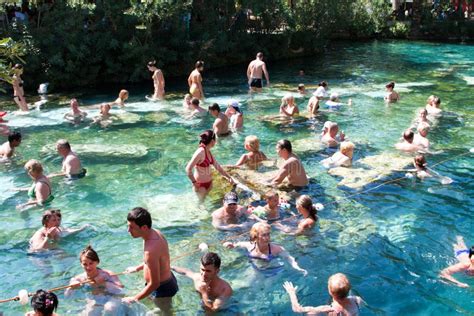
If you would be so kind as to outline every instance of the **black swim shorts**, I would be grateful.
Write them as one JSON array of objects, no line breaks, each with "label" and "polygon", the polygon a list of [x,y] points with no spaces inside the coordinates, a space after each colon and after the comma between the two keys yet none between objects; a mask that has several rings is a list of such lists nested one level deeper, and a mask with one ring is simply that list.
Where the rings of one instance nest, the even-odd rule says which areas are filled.
[{"label": "black swim shorts", "polygon": [[155,298],[172,297],[177,293],[179,289],[176,278],[175,277],[173,273],[171,273],[171,277],[167,280],[163,282],[161,282],[159,287],[150,294],[151,298]]},{"label": "black swim shorts", "polygon": [[250,87],[258,88],[262,88],[262,79],[258,78],[252,78],[251,82],[250,83]]}]

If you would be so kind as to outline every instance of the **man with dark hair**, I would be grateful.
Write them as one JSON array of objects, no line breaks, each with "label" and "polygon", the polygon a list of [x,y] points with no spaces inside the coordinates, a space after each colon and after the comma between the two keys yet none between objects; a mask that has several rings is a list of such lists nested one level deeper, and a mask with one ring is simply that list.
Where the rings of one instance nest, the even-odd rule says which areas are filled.
[{"label": "man with dark hair", "polygon": [[265,62],[263,62],[263,53],[259,52],[256,56],[256,59],[251,62],[248,66],[247,73],[248,82],[249,86],[251,92],[262,92],[262,76],[264,73],[266,80],[267,86],[271,85],[270,84],[269,79],[269,75],[267,70]]},{"label": "man with dark hair", "polygon": [[218,275],[220,271],[221,259],[216,253],[208,252],[201,257],[200,273],[196,273],[184,268],[178,267],[172,267],[172,270],[193,280],[196,291],[200,293],[204,308],[214,312],[220,310],[225,307],[225,303],[232,296],[232,288],[225,280],[221,279]]},{"label": "man with dark hair", "polygon": [[63,157],[62,168],[61,173],[50,174],[48,177],[50,178],[58,176],[66,176],[70,178],[83,178],[86,174],[87,170],[82,167],[80,160],[76,153],[72,151],[70,143],[66,139],[61,139],[56,142],[56,148],[59,155]]},{"label": "man with dark hair", "polygon": [[1,145],[0,148],[0,158],[10,158],[13,156],[15,148],[19,146],[20,145],[22,140],[22,136],[20,132],[11,132],[8,136],[8,141]]},{"label": "man with dark hair", "polygon": [[238,195],[234,192],[228,192],[224,197],[223,206],[212,213],[212,224],[216,229],[221,230],[227,231],[241,229],[248,229],[253,223],[248,221],[247,213],[246,212],[248,207],[244,207],[238,204]]},{"label": "man with dark hair", "polygon": [[221,112],[220,106],[216,103],[213,103],[208,109],[210,114],[217,119],[215,121],[213,124],[213,129],[214,133],[218,136],[224,136],[229,134],[230,133],[229,128],[229,119],[225,114]]},{"label": "man with dark hair", "polygon": [[127,268],[127,272],[131,273],[143,270],[145,282],[145,286],[139,293],[132,297],[127,297],[123,298],[124,302],[130,303],[138,301],[150,296],[163,313],[167,314],[170,313],[172,298],[179,290],[176,278],[171,271],[170,264],[170,258],[167,240],[161,232],[152,228],[152,221],[150,213],[145,208],[137,207],[127,214],[128,231],[133,238],[142,238],[144,241],[144,262],[136,267],[131,267]]},{"label": "man with dark hair", "polygon": [[282,158],[285,162],[280,168],[278,174],[271,180],[271,184],[278,185],[282,183],[286,177],[288,181],[288,184],[294,187],[298,188],[302,188],[308,184],[308,179],[304,168],[299,158],[292,151],[292,146],[290,140],[283,139],[278,141],[276,146],[276,150],[280,158]]},{"label": "man with dark hair", "polygon": [[409,152],[414,152],[425,149],[412,142],[414,141],[414,133],[411,129],[407,129],[403,134],[403,141],[399,143],[395,144],[395,148],[402,151]]}]

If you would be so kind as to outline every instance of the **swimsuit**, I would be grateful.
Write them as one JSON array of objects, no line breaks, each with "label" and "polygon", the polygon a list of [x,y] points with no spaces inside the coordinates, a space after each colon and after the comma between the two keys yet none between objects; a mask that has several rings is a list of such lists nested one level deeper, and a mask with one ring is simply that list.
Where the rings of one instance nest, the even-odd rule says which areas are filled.
[{"label": "swimsuit", "polygon": [[250,85],[250,87],[258,88],[262,88],[262,79],[260,78],[251,78]]},{"label": "swimsuit", "polygon": [[78,179],[82,178],[86,176],[87,170],[84,168],[82,168],[80,172],[77,174],[72,174],[67,177],[70,179]]},{"label": "swimsuit", "polygon": [[198,84],[193,83],[190,88],[189,91],[191,95],[196,95],[194,94],[199,92],[200,95],[200,91],[197,85]]},{"label": "swimsuit", "polygon": [[[356,305],[357,309],[355,310],[352,305],[351,308],[348,309],[349,315],[354,316],[359,315],[360,309],[360,307],[356,297],[352,296],[348,296],[347,298]],[[346,314],[342,312],[331,312],[330,315],[340,316],[344,316]],[[332,307],[332,304],[331,305]]]},{"label": "swimsuit", "polygon": [[163,282],[161,282],[159,287],[150,294],[150,295],[153,299],[155,298],[172,297],[177,293],[179,289],[177,281],[173,273],[171,273],[171,277],[167,280]]},{"label": "swimsuit", "polygon": [[251,259],[258,259],[266,261],[270,261],[276,257],[272,255],[271,250],[271,245],[270,243],[268,244],[269,250],[268,256],[267,254],[266,257],[256,256],[251,255],[251,251],[252,251],[257,247],[256,243],[253,249],[248,253],[248,257]]},{"label": "swimsuit", "polygon": [[[214,164],[214,160],[212,155],[210,152],[208,158],[206,147],[203,143],[199,146],[202,147],[204,149],[205,157],[203,161],[200,163],[195,165],[199,166],[197,167],[207,168]],[[207,190],[211,187],[212,183],[212,178],[210,181],[206,182],[196,182],[198,187],[201,187],[206,189]]]},{"label": "swimsuit", "polygon": [[[45,184],[48,186],[50,193],[48,197],[41,203],[43,204],[47,204],[51,202],[54,198],[55,197],[51,194],[52,192],[50,186],[47,182],[41,181],[37,181]],[[36,199],[36,194],[35,189],[36,183],[33,183],[32,187],[28,190],[28,196],[32,199]]]},{"label": "swimsuit", "polygon": [[457,250],[455,251],[455,255],[456,257],[462,254],[463,253],[469,254],[469,250],[467,249],[463,249],[461,250]]}]

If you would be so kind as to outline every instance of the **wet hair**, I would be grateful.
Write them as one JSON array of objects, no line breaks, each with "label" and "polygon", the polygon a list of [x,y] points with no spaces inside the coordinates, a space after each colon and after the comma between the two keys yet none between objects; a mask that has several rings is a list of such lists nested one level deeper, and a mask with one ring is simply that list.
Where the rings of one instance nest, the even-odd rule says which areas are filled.
[{"label": "wet hair", "polygon": [[97,253],[92,247],[93,246],[89,245],[81,251],[80,256],[80,260],[82,263],[83,258],[89,259],[89,260],[100,263],[100,261],[99,257]]},{"label": "wet hair", "polygon": [[290,141],[285,139],[281,139],[283,140],[279,140],[277,143],[278,148],[282,149],[286,149],[290,154],[292,151],[292,146]]},{"label": "wet hair", "polygon": [[208,252],[201,257],[201,263],[203,266],[212,265],[216,268],[219,269],[221,265],[221,260],[220,258],[217,254],[212,252]]},{"label": "wet hair", "polygon": [[470,250],[469,248],[469,252],[468,256],[470,259],[473,255],[474,257],[474,246],[471,246]]},{"label": "wet hair", "polygon": [[156,60],[152,60],[154,61],[149,61],[147,64],[148,67],[156,67]]},{"label": "wet hair", "polygon": [[14,70],[19,70],[23,69],[23,65],[21,64],[16,64],[11,68]]},{"label": "wet hair", "polygon": [[146,226],[151,229],[152,225],[152,221],[150,213],[145,209],[141,207],[135,207],[133,210],[128,213],[127,217],[127,221],[136,223],[139,227]]},{"label": "wet hair", "polygon": [[316,221],[317,219],[317,210],[315,206],[313,205],[311,197],[307,195],[301,195],[301,196],[297,198],[296,203],[297,207],[298,205],[309,211],[309,215],[312,219]]},{"label": "wet hair", "polygon": [[388,83],[384,86],[387,88],[392,88],[392,90],[395,86],[395,82],[392,81]]},{"label": "wet hair", "polygon": [[263,53],[262,52],[258,52],[256,56],[258,58],[262,59],[263,57]]},{"label": "wet hair", "polygon": [[211,111],[215,111],[219,112],[221,111],[220,107],[217,103],[213,103],[212,105],[208,107],[208,110]]},{"label": "wet hair", "polygon": [[71,150],[71,148],[70,144],[67,140],[63,139],[61,139],[56,142],[56,146],[59,148],[64,148],[70,150]]},{"label": "wet hair", "polygon": [[322,86],[322,87],[326,88],[328,84],[326,81],[323,81],[319,82],[318,86]]},{"label": "wet hair", "polygon": [[250,230],[250,241],[252,242],[256,242],[257,239],[260,231],[265,230],[271,231],[271,227],[269,224],[261,222],[258,222],[254,224]]},{"label": "wet hair", "polygon": [[413,141],[414,135],[413,131],[410,129],[406,130],[403,134],[403,138],[408,141],[411,142]]},{"label": "wet hair", "polygon": [[260,143],[258,137],[254,135],[250,135],[246,137],[244,142],[251,150],[252,151],[257,152],[259,151]]},{"label": "wet hair", "polygon": [[299,84],[298,86],[298,90],[300,90],[300,91],[304,89],[305,87],[305,85],[303,84]]},{"label": "wet hair", "polygon": [[201,101],[197,98],[192,98],[191,103],[192,104],[196,106],[199,106],[200,102]]},{"label": "wet hair", "polygon": [[33,159],[31,159],[24,165],[25,170],[30,171],[42,173],[43,171],[43,167],[41,163],[37,160]]},{"label": "wet hair", "polygon": [[414,159],[414,165],[423,170],[426,170],[427,168],[427,163],[425,157],[422,155],[417,155]]},{"label": "wet hair", "polygon": [[129,92],[127,90],[123,89],[121,90],[120,90],[119,94],[119,98],[123,100],[124,97],[129,95]]},{"label": "wet hair", "polygon": [[195,64],[195,68],[197,69],[203,67],[204,67],[204,61],[199,60],[199,62],[198,60]]},{"label": "wet hair", "polygon": [[439,97],[435,96],[432,101],[433,103],[439,106],[441,103],[441,99]]},{"label": "wet hair", "polygon": [[43,213],[42,218],[42,224],[45,228],[47,224],[52,217],[56,216],[56,213],[52,210],[47,210]]},{"label": "wet hair", "polygon": [[266,192],[263,197],[266,200],[268,200],[276,196],[277,197],[279,197],[279,195],[276,191],[272,190],[270,190]]},{"label": "wet hair", "polygon": [[57,216],[60,220],[62,217],[61,210],[59,209],[50,209],[49,211],[53,214]]},{"label": "wet hair", "polygon": [[328,282],[328,289],[331,295],[332,294],[335,298],[339,299],[342,299],[347,297],[350,291],[351,287],[351,285],[345,274],[339,273],[337,273],[329,277]]},{"label": "wet hair", "polygon": [[216,137],[215,133],[211,130],[207,130],[201,134],[200,135],[200,142],[198,143],[202,144],[207,145],[211,143],[211,141],[215,140],[216,138]]},{"label": "wet hair", "polygon": [[8,138],[8,142],[11,143],[14,141],[20,141],[22,140],[22,136],[20,132],[16,131],[9,133]]},{"label": "wet hair", "polygon": [[53,312],[57,309],[58,303],[58,298],[53,292],[49,292],[41,289],[36,291],[33,295],[31,299],[31,306],[35,312],[40,312],[44,316],[49,316],[53,315]]}]

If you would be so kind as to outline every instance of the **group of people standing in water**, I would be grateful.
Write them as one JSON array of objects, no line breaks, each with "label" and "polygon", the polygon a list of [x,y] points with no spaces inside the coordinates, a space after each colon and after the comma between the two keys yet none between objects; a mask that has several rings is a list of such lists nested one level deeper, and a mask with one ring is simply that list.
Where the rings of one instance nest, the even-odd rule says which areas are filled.
[{"label": "group of people standing in water", "polygon": [[[206,252],[200,259],[198,272],[183,267],[173,266],[166,238],[159,230],[153,228],[151,214],[146,208],[136,207],[127,214],[127,229],[131,237],[143,240],[143,263],[128,268],[122,273],[117,273],[99,268],[99,254],[89,245],[79,254],[79,261],[85,272],[72,278],[65,296],[71,295],[76,288],[88,285],[92,291],[118,295],[123,293],[123,286],[118,275],[143,271],[145,285],[137,294],[119,299],[110,298],[102,302],[103,310],[113,314],[119,311],[121,302],[129,304],[150,297],[164,314],[170,313],[172,297],[180,290],[174,272],[193,281],[194,288],[200,295],[203,308],[209,312],[225,309],[233,291],[230,284],[219,276],[221,269],[221,258],[216,252]],[[222,246],[228,249],[244,248],[251,261],[269,262],[278,257],[284,260],[294,269],[304,275],[309,274],[285,248],[271,241],[272,227],[287,235],[304,234],[316,226],[321,205],[314,204],[310,196],[303,194],[310,181],[301,160],[293,151],[292,143],[286,139],[281,139],[275,145],[276,153],[283,161],[274,177],[265,184],[272,188],[266,192],[260,205],[240,205],[237,193],[232,191],[225,194],[222,207],[212,213],[212,225],[218,230],[248,232],[250,240],[237,242],[223,241]],[[202,202],[213,188],[212,167],[233,186],[238,184],[226,170],[233,168],[246,168],[256,171],[268,157],[260,148],[260,139],[254,135],[248,135],[244,142],[245,153],[232,166],[221,166],[211,151],[218,140],[243,127],[243,115],[238,102],[232,99],[224,113],[216,102],[209,106],[207,112],[201,105],[205,96],[202,81],[203,61],[198,61],[188,79],[189,91],[182,104],[195,117],[211,114],[215,119],[213,126],[199,135],[199,145],[186,166],[185,170],[193,189]],[[44,174],[42,164],[33,158],[25,164],[25,168],[34,183],[28,190],[29,201],[19,206],[21,210],[31,206],[49,206],[54,198],[50,178],[57,176],[79,179],[87,175],[87,171],[67,140],[57,140],[56,150],[63,159],[61,171],[48,176]],[[337,272],[328,279],[328,292],[332,299],[331,304],[314,307],[300,305],[296,293],[298,287],[287,281],[282,284],[289,296],[293,312],[310,314],[325,313],[332,315],[357,315],[364,302],[361,297],[350,295],[351,284],[347,276]],[[403,142],[396,145],[397,149],[407,152],[429,152],[427,133],[441,114],[439,97],[432,96],[408,130],[403,133]],[[66,228],[61,225],[62,215],[60,209],[47,209],[42,216],[42,227],[31,237],[30,246],[32,251],[52,249],[60,238],[87,229],[91,225],[85,225],[79,228]],[[355,146],[335,122],[326,121],[320,136],[321,143],[330,148],[340,148],[333,155],[320,163],[327,168],[351,166]],[[468,248],[459,236],[455,248],[458,263],[445,269],[439,275],[459,286],[467,288],[467,284],[458,281],[451,275],[463,271],[474,275],[474,247]],[[352,106],[352,99],[345,103],[340,102],[337,94],[327,95],[328,83],[322,80],[306,105],[309,116],[316,116],[323,106],[329,110],[339,110],[343,105]],[[269,74],[261,52],[247,67],[247,78],[250,93],[262,92],[264,78],[269,87]],[[27,315],[53,315],[58,305],[57,295],[40,289],[32,296],[31,305],[35,311]],[[162,100],[165,96],[165,80],[162,72],[153,60],[146,65],[153,74],[154,92],[151,99]],[[0,158],[10,159],[21,142],[21,134],[13,131],[8,137],[8,141],[0,147]],[[28,110],[24,96],[21,77],[22,67],[16,67],[13,86],[16,102],[22,111]],[[284,117],[294,117],[300,113],[292,93],[282,99],[279,114]],[[414,159],[415,172],[419,178],[431,176],[424,155],[418,154]],[[295,202],[283,200],[277,190],[284,183],[287,190],[297,191]],[[401,96],[394,90],[395,82],[386,85],[387,93],[384,99],[390,103],[397,102]],[[79,109],[77,100],[72,99],[70,118],[84,117],[88,114]],[[123,106],[128,97],[128,91],[122,90],[114,104]],[[102,104],[101,115],[107,115],[112,106]],[[97,301],[89,301],[85,311],[92,311]],[[301,85],[297,88],[300,94],[307,94],[305,87]],[[290,210],[293,202],[298,214]],[[289,220],[294,220],[294,226],[287,224]]]}]

